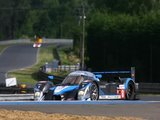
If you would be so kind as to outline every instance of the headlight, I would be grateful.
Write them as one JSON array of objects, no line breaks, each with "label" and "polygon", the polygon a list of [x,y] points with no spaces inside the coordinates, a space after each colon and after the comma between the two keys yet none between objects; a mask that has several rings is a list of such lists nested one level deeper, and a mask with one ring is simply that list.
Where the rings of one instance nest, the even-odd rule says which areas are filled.
[{"label": "headlight", "polygon": [[79,91],[78,94],[78,96],[83,96],[85,92],[83,91]]},{"label": "headlight", "polygon": [[90,88],[90,84],[85,84],[84,83],[85,87],[79,90],[78,95],[78,100],[86,100],[90,97],[90,93],[89,88]]},{"label": "headlight", "polygon": [[40,97],[41,92],[40,94],[40,92],[35,92],[34,96],[35,94],[35,97]]},{"label": "headlight", "polygon": [[65,96],[63,95],[61,95],[61,99],[64,99]]}]

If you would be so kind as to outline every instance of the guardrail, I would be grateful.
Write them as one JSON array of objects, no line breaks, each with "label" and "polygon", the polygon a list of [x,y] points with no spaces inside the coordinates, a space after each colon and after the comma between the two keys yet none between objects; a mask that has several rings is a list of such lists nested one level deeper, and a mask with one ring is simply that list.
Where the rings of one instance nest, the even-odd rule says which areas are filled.
[{"label": "guardrail", "polygon": [[160,94],[160,83],[139,83],[139,91],[140,93],[153,94]]},{"label": "guardrail", "polygon": [[80,67],[77,65],[58,65],[58,67],[56,68],[53,67],[53,65],[48,66],[50,65],[47,66],[49,67],[45,67],[45,71],[49,73],[51,72],[55,72],[68,71],[72,72],[73,71],[80,70]]},{"label": "guardrail", "polygon": [[[30,39],[14,39],[10,40],[4,40],[2,41],[1,39],[0,43],[1,45],[12,44],[16,44],[21,43],[19,44],[24,43],[32,43],[34,42]],[[43,38],[43,43],[60,43],[71,44],[72,47],[73,45],[73,39],[54,39],[50,38],[52,39],[48,38]]]},{"label": "guardrail", "polygon": [[29,100],[29,101],[34,99],[34,94],[0,94],[0,101],[18,101],[25,100]]}]

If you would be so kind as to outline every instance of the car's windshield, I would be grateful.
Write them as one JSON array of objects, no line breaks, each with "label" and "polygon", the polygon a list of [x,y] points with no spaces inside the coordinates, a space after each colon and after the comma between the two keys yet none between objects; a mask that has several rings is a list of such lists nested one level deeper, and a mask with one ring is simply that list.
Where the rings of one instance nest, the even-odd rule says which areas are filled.
[{"label": "car's windshield", "polygon": [[83,76],[68,76],[63,80],[62,84],[72,84],[70,85],[75,84],[79,84],[84,80]]}]

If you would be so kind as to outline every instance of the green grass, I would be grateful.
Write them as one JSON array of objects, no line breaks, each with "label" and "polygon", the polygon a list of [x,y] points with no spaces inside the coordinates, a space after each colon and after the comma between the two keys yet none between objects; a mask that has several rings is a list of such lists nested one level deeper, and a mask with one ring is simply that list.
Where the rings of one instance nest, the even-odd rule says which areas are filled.
[{"label": "green grass", "polygon": [[[80,61],[80,60],[78,56],[74,54],[73,50],[70,48],[61,48],[59,51],[59,55],[61,62],[62,65],[74,65],[81,62]],[[52,72],[48,74],[52,74],[57,76],[61,76],[64,77],[70,73],[70,71],[62,71],[58,72]]]},{"label": "green grass", "polygon": [[8,73],[8,76],[11,77],[16,77],[16,78],[19,84],[20,83],[35,84],[37,81],[38,80],[37,77],[36,73],[39,71],[40,67],[46,63],[46,62],[50,62],[53,61],[54,57],[53,55],[53,51],[54,47],[52,46],[48,46],[50,47],[45,48],[47,47],[43,48],[39,48],[39,52],[37,64],[34,65],[28,68],[27,68],[20,70],[15,71]]},{"label": "green grass", "polygon": [[10,45],[0,45],[0,55],[2,51]]},{"label": "green grass", "polygon": [[65,49],[67,48],[63,49],[62,49],[59,51],[60,57],[62,64],[69,65],[73,65],[79,63],[80,63],[80,59],[73,53],[75,52],[71,52],[74,50],[70,49]]}]

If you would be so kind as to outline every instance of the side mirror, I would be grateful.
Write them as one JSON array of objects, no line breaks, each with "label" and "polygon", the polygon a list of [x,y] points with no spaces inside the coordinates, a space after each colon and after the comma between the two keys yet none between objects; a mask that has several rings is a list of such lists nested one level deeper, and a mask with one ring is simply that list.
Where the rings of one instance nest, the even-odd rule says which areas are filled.
[{"label": "side mirror", "polygon": [[49,80],[53,80],[55,78],[53,77],[55,76],[52,75],[48,76],[48,78]]},{"label": "side mirror", "polygon": [[96,76],[95,74],[96,78],[100,78],[98,79],[102,78],[102,75],[101,74],[97,74]]}]

